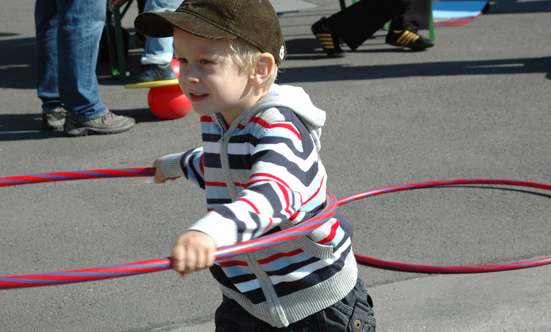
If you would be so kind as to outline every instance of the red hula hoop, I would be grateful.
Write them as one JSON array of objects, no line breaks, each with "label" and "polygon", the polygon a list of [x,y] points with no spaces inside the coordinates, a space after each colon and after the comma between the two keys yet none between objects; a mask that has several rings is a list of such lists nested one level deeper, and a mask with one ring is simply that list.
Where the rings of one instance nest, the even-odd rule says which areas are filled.
[{"label": "red hula hoop", "polygon": [[[229,246],[219,248],[215,253],[216,260],[232,257],[271,247],[307,234],[323,224],[331,218],[337,210],[337,206],[368,197],[399,191],[435,187],[470,184],[481,185],[501,185],[531,187],[546,190],[551,190],[551,185],[541,183],[500,179],[454,179],[448,180],[405,184],[368,191],[337,200],[331,192],[328,193],[325,209],[318,215],[291,228],[266,236]],[[160,259],[136,262],[89,269],[63,271],[41,274],[10,276],[0,277],[0,290],[57,285],[123,277],[166,270],[171,268],[171,261],[169,257]],[[493,272],[529,268],[544,265],[551,264],[551,257],[542,258],[525,261],[493,265],[453,266],[438,266],[402,263],[382,260],[366,256],[355,254],[355,258],[360,264],[382,268],[407,272],[451,274]],[[0,186],[11,186],[35,183],[87,179],[118,177],[141,177],[154,176],[155,168],[125,168],[123,169],[112,169],[90,170],[71,172],[49,173],[7,177],[0,178]]]}]

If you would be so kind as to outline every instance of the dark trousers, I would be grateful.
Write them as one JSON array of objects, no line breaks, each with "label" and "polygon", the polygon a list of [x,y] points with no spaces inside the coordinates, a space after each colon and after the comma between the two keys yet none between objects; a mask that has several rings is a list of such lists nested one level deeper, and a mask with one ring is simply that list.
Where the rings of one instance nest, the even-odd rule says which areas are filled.
[{"label": "dark trousers", "polygon": [[235,301],[224,296],[223,302],[216,311],[215,318],[216,332],[313,332],[353,331],[356,332],[375,332],[376,322],[373,310],[373,303],[362,280],[358,278],[354,289],[342,299],[333,305],[323,310],[290,325],[284,328],[279,328],[273,327],[251,315],[246,311]]},{"label": "dark trousers", "polygon": [[395,30],[410,29],[414,31],[423,30],[428,30],[430,27],[430,22],[432,6],[432,0],[411,0],[411,2],[404,14],[398,17],[393,19],[390,28],[391,30]]},{"label": "dark trousers", "polygon": [[431,0],[363,0],[357,2],[327,18],[324,23],[329,29],[339,35],[349,47],[353,50],[357,48],[377,31],[383,27],[388,21],[392,20],[391,27],[392,30],[401,30],[409,28],[414,30],[423,29],[428,29],[429,25],[431,5]]}]

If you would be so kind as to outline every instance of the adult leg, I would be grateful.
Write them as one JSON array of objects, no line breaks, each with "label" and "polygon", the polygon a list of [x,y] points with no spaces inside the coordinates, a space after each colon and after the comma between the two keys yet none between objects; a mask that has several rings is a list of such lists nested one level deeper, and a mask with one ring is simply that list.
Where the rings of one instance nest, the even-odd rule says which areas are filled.
[{"label": "adult leg", "polygon": [[415,32],[419,30],[426,30],[430,28],[430,24],[431,10],[432,9],[431,2],[433,0],[411,0],[411,3],[408,7],[405,13],[394,19],[393,20],[390,28],[396,30],[409,29]]},{"label": "adult leg", "polygon": [[386,39],[386,43],[395,46],[407,47],[418,50],[422,50],[434,46],[432,41],[421,36],[416,32],[420,29],[428,29],[430,24],[431,0],[412,0],[405,13],[393,19]]},{"label": "adult leg", "polygon": [[393,18],[405,12],[410,2],[409,0],[362,0],[329,17],[323,21],[326,27],[334,33],[341,37],[348,46],[353,50],[357,49],[363,42],[369,38],[387,22]]},{"label": "adult leg", "polygon": [[42,101],[42,123],[44,128],[48,130],[58,130],[63,128],[66,116],[66,112],[63,108],[58,87],[58,65],[57,42],[57,6],[55,0],[37,0],[35,5],[36,55],[36,65],[37,95]]},{"label": "adult leg", "polygon": [[107,114],[109,109],[100,101],[99,87],[95,71],[97,63],[99,48],[99,43],[106,16],[106,3],[98,0],[57,0],[58,14],[57,42],[59,87],[61,99],[65,109],[70,113],[82,120],[91,120],[99,118]]},{"label": "adult leg", "polygon": [[[152,38],[148,37],[146,42],[145,53],[141,59],[141,63],[145,65],[154,64],[163,65],[171,62],[173,55],[173,37],[159,38]],[[144,10],[146,12],[174,12],[182,2],[179,0],[147,0]]]},{"label": "adult leg", "polygon": [[37,95],[42,101],[42,113],[48,113],[61,106],[61,101],[58,86],[58,64],[57,41],[57,18],[58,20],[56,0],[37,0],[35,6],[36,54],[36,65]]},{"label": "adult leg", "polygon": [[64,128],[65,133],[69,136],[84,136],[89,133],[104,134],[114,134],[129,130],[135,123],[134,119],[113,114],[108,109],[100,100],[98,80],[96,74],[96,68],[99,50],[99,42],[106,18],[106,2],[99,0],[57,0],[58,14],[57,39],[58,67],[58,86],[62,103],[67,112]]},{"label": "adult leg", "polygon": [[423,30],[428,30],[430,27],[430,22],[432,6],[432,0],[412,0],[410,5],[408,9],[404,15],[404,24],[405,28],[410,29],[414,31]]}]

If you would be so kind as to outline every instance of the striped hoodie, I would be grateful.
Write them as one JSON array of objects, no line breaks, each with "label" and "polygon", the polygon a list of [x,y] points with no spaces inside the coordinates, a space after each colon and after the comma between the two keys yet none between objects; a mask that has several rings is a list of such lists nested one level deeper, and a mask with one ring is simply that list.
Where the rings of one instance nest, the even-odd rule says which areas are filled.
[{"label": "striped hoodie", "polygon": [[[162,162],[161,170],[168,177],[184,176],[205,189],[208,213],[189,228],[210,235],[219,247],[245,241],[290,227],[314,216],[323,209],[327,196],[326,186],[327,176],[319,156],[321,128],[325,121],[325,112],[314,106],[309,97],[300,87],[274,85],[259,102],[242,112],[228,129],[220,113],[201,117],[201,126],[203,146],[186,152],[167,156]],[[352,227],[339,214],[308,235],[267,249],[218,261],[211,268],[211,272],[220,285],[223,294],[236,301],[252,315],[276,327],[284,327],[328,307],[344,297],[354,287],[357,277],[357,267],[352,251]]]}]

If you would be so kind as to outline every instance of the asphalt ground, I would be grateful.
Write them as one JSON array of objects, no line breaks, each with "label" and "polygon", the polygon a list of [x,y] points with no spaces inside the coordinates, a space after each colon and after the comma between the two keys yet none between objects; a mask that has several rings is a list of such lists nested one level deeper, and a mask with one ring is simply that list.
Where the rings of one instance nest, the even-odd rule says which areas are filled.
[{"label": "asphalt ground", "polygon": [[[436,47],[420,53],[385,45],[383,30],[344,59],[326,59],[309,29],[321,17],[338,11],[338,1],[311,0],[317,7],[280,16],[290,55],[282,66],[278,83],[302,86],[328,117],[322,138],[322,158],[329,174],[329,188],[339,197],[404,183],[467,178],[495,178],[551,183],[550,127],[551,83],[551,1],[492,1],[490,12],[463,27],[436,27]],[[184,180],[156,186],[150,178],[123,178],[37,184],[0,188],[0,276],[88,268],[167,257],[176,238],[206,210],[202,191]],[[549,219],[551,192],[523,187],[468,185],[397,192],[373,197],[343,206],[340,211],[355,227],[354,252],[391,261],[433,265],[465,265],[498,264],[551,256]],[[147,90],[126,90],[123,83],[111,77],[108,63],[98,65],[102,101],[115,113],[135,117],[138,124],[130,131],[117,135],[68,138],[58,131],[42,131],[39,99],[35,96],[33,0],[2,0],[0,10],[0,176],[108,168],[149,167],[157,157],[200,145],[198,116],[194,112],[179,120],[161,120],[152,115],[147,106]],[[77,284],[0,291],[0,331],[214,331],[213,314],[221,299],[218,287],[206,270],[181,279],[172,270],[143,275]],[[373,297],[379,331],[551,331],[551,267],[545,266],[521,270],[480,274],[447,275],[401,272],[363,266],[358,270]],[[131,43],[128,68],[138,68],[141,50]],[[122,22],[134,36],[132,22],[137,10],[134,5]]]}]

